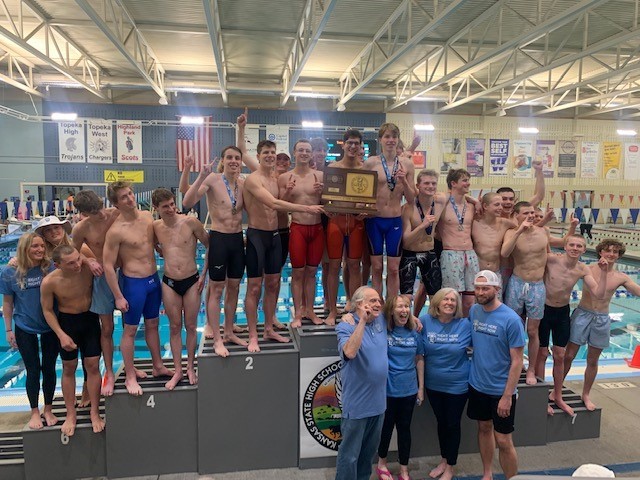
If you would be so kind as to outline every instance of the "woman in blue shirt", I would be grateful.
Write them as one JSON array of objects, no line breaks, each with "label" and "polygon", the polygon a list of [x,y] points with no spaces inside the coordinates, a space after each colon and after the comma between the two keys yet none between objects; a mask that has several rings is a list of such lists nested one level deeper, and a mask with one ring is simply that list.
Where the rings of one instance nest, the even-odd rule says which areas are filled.
[{"label": "woman in blue shirt", "polygon": [[471,324],[467,318],[462,318],[462,303],[460,294],[452,288],[443,288],[434,295],[430,303],[428,313],[420,318],[423,325],[422,336],[425,360],[425,384],[427,396],[436,417],[439,442],[442,460],[430,473],[430,477],[435,478],[439,477],[443,480],[451,480],[454,475],[453,467],[456,465],[461,435],[461,418],[467,399],[470,362],[466,350],[471,344]]},{"label": "woman in blue shirt", "polygon": [[[20,237],[18,243],[15,267],[8,266],[2,272],[0,279],[0,291],[3,295],[3,309],[7,342],[14,348],[18,348],[26,369],[26,389],[31,409],[31,418],[28,425],[33,429],[41,429],[43,425],[38,405],[41,372],[43,378],[44,410],[43,415],[47,426],[55,425],[58,420],[52,411],[52,403],[57,379],[55,368],[56,359],[60,348],[56,334],[50,329],[44,318],[40,301],[40,286],[43,278],[55,267],[46,255],[45,241],[37,233],[28,233]],[[38,344],[38,335],[42,352],[42,362]]]},{"label": "woman in blue shirt", "polygon": [[394,480],[387,467],[387,454],[394,426],[397,430],[400,471],[399,480],[409,480],[408,464],[411,445],[411,435],[410,428],[413,410],[417,400],[419,405],[424,397],[424,388],[423,384],[424,374],[423,342],[416,330],[416,323],[411,314],[411,298],[407,295],[391,296],[385,303],[383,312],[387,322],[387,338],[389,367],[387,381],[387,406],[378,451],[379,459],[376,472],[381,480]]}]

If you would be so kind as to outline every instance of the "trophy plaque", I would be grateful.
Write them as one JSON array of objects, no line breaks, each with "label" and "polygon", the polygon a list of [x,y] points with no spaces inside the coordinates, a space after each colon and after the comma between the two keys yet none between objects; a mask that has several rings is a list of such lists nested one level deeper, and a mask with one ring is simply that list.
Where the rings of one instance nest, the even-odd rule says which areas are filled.
[{"label": "trophy plaque", "polygon": [[321,199],[324,205],[325,211],[333,213],[368,214],[376,215],[377,172],[360,169],[352,169],[325,167],[324,172],[324,186]]}]

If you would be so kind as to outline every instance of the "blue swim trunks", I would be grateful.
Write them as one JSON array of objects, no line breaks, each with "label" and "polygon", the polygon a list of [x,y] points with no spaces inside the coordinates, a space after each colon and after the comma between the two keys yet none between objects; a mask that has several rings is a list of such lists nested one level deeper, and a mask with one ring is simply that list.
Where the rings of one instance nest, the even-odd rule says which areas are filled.
[{"label": "blue swim trunks", "polygon": [[587,344],[590,346],[601,349],[609,348],[611,331],[611,321],[608,313],[597,312],[578,306],[574,310],[571,316],[570,336],[569,341],[580,346]]},{"label": "blue swim trunks", "polygon": [[115,308],[115,299],[111,290],[107,283],[105,275],[103,275],[93,278],[93,285],[92,300],[90,308],[90,311],[99,315],[105,315],[112,314]]},{"label": "blue swim trunks", "polygon": [[544,317],[544,311],[546,296],[546,289],[543,281],[535,282],[526,282],[513,273],[509,280],[505,298],[505,303],[519,315],[523,313],[524,307],[526,307],[526,314],[529,319],[540,320]]},{"label": "blue swim trunks", "polygon": [[129,305],[129,310],[123,313],[123,320],[126,325],[139,325],[141,315],[143,315],[145,320],[154,319],[159,317],[160,304],[162,300],[160,279],[157,272],[150,276],[145,278],[138,278],[128,277],[123,274],[120,277],[120,287],[123,294]]},{"label": "blue swim trunks", "polygon": [[375,217],[365,220],[365,227],[371,247],[371,255],[375,256],[379,256],[383,255],[383,248],[386,243],[386,254],[390,257],[401,257],[402,225],[402,217],[396,217],[387,218],[381,217]]}]

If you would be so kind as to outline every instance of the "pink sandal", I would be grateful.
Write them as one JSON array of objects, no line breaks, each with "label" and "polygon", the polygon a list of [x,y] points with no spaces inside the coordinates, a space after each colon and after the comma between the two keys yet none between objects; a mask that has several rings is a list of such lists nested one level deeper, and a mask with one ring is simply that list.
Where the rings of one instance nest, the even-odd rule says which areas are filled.
[{"label": "pink sandal", "polygon": [[393,476],[386,466],[383,470],[382,468],[376,467],[376,473],[378,477],[379,480],[393,480]]}]

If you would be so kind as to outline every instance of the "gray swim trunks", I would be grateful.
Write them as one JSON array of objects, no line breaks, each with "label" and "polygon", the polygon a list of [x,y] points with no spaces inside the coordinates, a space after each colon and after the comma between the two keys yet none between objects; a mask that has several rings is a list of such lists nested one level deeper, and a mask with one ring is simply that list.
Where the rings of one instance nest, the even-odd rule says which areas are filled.
[{"label": "gray swim trunks", "polygon": [[569,341],[578,345],[583,345],[587,344],[595,348],[604,349],[608,347],[610,343],[610,337],[611,321],[608,313],[602,313],[589,310],[579,306],[574,309],[571,318],[570,336]]},{"label": "gray swim trunks", "polygon": [[99,315],[112,314],[115,308],[115,299],[107,283],[105,275],[93,278],[93,285],[92,300],[90,308],[90,311]]}]

